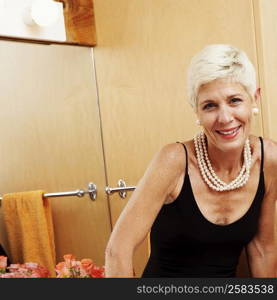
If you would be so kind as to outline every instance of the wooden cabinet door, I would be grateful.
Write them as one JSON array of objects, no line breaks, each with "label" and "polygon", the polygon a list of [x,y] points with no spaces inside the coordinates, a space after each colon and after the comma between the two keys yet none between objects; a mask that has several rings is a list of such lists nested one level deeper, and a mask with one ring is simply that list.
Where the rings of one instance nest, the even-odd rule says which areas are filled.
[{"label": "wooden cabinet door", "polygon": [[253,0],[256,23],[256,27],[258,51],[258,57],[260,73],[261,91],[262,98],[261,100],[262,112],[264,123],[264,136],[277,141],[277,126],[275,121],[277,108],[276,93],[277,57],[276,47],[277,47],[276,37],[277,27],[276,21],[277,13],[277,2],[273,0],[264,1],[260,0]]},{"label": "wooden cabinet door", "polygon": [[[198,130],[193,111],[186,102],[186,70],[192,56],[207,44],[216,43],[228,43],[233,44],[245,50],[249,55],[255,65],[257,65],[254,23],[252,4],[252,0],[202,0],[198,1],[184,0],[94,0],[97,34],[98,40],[95,49],[96,73],[99,90],[99,97],[103,126],[103,137],[106,160],[108,181],[109,185],[116,186],[118,179],[123,178],[128,185],[136,185],[153,155],[166,143],[191,139]],[[135,267],[138,277],[141,273],[149,254],[147,239],[136,252]],[[110,197],[112,224],[114,224],[129,198],[122,199],[116,194]],[[258,118],[254,125],[253,133],[262,134],[262,122]]]},{"label": "wooden cabinet door", "polygon": [[[92,201],[87,194],[84,198],[73,197],[51,198],[53,212],[57,261],[61,261],[64,254],[71,253],[76,255],[78,259],[87,257],[92,259],[99,265],[104,264],[104,252],[111,229],[108,204],[104,188],[106,184],[105,178],[99,114],[93,62],[91,48],[68,46],[52,46],[12,42],[0,41],[0,56],[1,74],[0,88],[1,92],[0,103],[0,134],[2,143],[0,148],[1,168],[0,194],[30,190],[42,189],[47,193],[86,189],[89,182],[93,182],[97,185],[98,193],[96,201]],[[4,228],[1,224],[2,242],[7,248]]]}]

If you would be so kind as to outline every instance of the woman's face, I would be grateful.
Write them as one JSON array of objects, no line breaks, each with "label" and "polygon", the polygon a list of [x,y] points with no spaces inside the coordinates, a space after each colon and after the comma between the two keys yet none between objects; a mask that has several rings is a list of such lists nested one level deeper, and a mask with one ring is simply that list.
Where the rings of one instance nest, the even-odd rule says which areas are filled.
[{"label": "woman's face", "polygon": [[250,133],[250,129],[252,113],[252,108],[254,103],[257,98],[258,90],[255,95],[255,100],[251,98],[245,88],[240,83],[232,82],[229,78],[217,79],[201,86],[198,93],[197,114],[208,140],[208,143],[213,145],[224,152],[232,150],[238,149],[244,146],[246,140]]}]

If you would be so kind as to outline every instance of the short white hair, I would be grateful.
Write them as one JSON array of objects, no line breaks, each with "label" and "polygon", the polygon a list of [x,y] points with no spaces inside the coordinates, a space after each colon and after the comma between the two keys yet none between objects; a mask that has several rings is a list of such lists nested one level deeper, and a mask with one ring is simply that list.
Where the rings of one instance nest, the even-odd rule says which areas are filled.
[{"label": "short white hair", "polygon": [[245,52],[231,45],[221,44],[213,44],[207,46],[192,58],[188,71],[187,83],[188,97],[188,102],[191,104],[195,111],[197,110],[197,100],[199,89],[202,85],[219,78],[230,78],[235,82],[241,83],[246,89],[250,96],[253,97],[256,90],[256,73],[253,65],[245,53]]}]

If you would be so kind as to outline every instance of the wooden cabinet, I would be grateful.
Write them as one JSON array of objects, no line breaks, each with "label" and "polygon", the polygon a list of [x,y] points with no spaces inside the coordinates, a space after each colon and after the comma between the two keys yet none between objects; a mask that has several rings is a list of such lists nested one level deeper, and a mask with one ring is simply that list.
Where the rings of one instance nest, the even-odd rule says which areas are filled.
[{"label": "wooden cabinet", "polygon": [[276,41],[277,25],[275,21],[277,16],[277,2],[273,0],[264,1],[260,0],[253,0],[256,23],[255,23],[257,46],[257,51],[259,66],[259,76],[261,88],[261,95],[262,93],[261,101],[262,115],[264,131],[264,136],[272,139],[276,141],[277,139],[277,126],[275,120],[275,114],[277,110],[277,103],[275,99],[276,95],[276,85],[275,80],[277,73],[277,62]]},{"label": "wooden cabinet", "polygon": [[[97,95],[93,63],[90,48],[67,46],[49,46],[33,44],[0,41],[0,62],[3,75],[0,84],[1,93],[0,104],[1,108],[0,115],[1,124],[0,129],[2,144],[0,151],[1,165],[0,194],[12,192],[41,189],[47,193],[69,191],[80,189],[86,189],[89,182],[94,182],[97,186],[98,192],[96,201],[92,201],[87,194],[84,198],[73,197],[51,198],[57,255],[57,261],[61,261],[64,254],[73,253],[79,258],[92,258],[98,266],[104,264],[104,251],[111,229],[109,206],[104,189],[106,185]],[[7,246],[2,225],[0,227],[2,232],[1,241]]]},{"label": "wooden cabinet", "polygon": [[[99,102],[101,111],[108,183],[114,186],[121,177],[130,185],[136,185],[153,155],[166,143],[191,139],[198,130],[193,111],[186,101],[186,69],[192,56],[204,46],[213,43],[228,43],[233,44],[245,50],[249,55],[253,62],[257,67],[257,61],[254,16],[252,6],[252,1],[231,0],[202,0],[198,1],[182,0],[128,0],[108,1],[94,0],[97,35],[97,45],[95,49],[96,73],[99,91]],[[141,274],[148,256],[149,247],[147,239],[136,252],[135,265],[137,274]],[[113,226],[129,198],[124,200],[115,195],[109,198],[112,222]],[[254,124],[253,132],[258,135],[262,135],[262,121],[259,117]],[[242,274],[248,271],[243,267]]]}]

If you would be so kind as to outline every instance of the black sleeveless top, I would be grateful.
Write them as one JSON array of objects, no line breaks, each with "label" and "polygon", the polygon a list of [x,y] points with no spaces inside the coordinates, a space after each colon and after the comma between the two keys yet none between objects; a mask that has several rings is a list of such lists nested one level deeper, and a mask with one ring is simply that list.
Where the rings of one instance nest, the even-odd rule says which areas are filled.
[{"label": "black sleeveless top", "polygon": [[151,249],[151,253],[147,264],[141,277],[169,277],[198,278],[235,277],[237,264],[243,247],[249,243],[254,236],[257,230],[261,204],[265,192],[263,168],[264,153],[263,148],[263,141],[260,136],[261,148],[261,162],[259,183],[255,197],[248,211],[239,220],[227,225],[217,225],[210,222],[204,217],[199,209],[194,197],[188,173],[188,157],[186,148],[184,144],[186,155],[186,168],[184,182],[180,194],[172,203],[163,205],[152,226],[150,235]]}]

